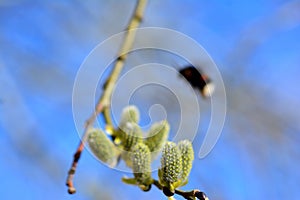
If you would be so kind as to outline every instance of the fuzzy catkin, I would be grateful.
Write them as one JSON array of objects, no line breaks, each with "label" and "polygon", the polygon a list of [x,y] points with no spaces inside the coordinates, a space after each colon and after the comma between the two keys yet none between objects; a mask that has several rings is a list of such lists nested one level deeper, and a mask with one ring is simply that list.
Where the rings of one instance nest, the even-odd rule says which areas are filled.
[{"label": "fuzzy catkin", "polygon": [[161,172],[160,180],[161,182],[167,184],[165,185],[169,185],[173,183],[178,181],[180,179],[182,171],[182,159],[181,154],[178,148],[175,143],[171,142],[166,142],[166,143],[162,151],[161,165],[160,174]]},{"label": "fuzzy catkin", "polygon": [[136,106],[132,105],[125,107],[122,112],[120,122],[119,124],[122,125],[126,124],[128,122],[134,123],[138,124],[140,118],[140,114],[138,108]]},{"label": "fuzzy catkin", "polygon": [[124,124],[123,123],[120,127],[120,131],[119,136],[121,141],[121,145],[123,149],[123,150],[128,151],[136,144],[140,142],[142,142],[143,138],[142,138],[143,136],[141,128],[136,124],[134,123],[128,122]]},{"label": "fuzzy catkin", "polygon": [[106,135],[103,131],[99,129],[92,128],[88,130],[88,137],[87,141],[90,148],[93,153],[97,158],[105,163],[107,163],[110,167],[114,167],[117,163],[117,159],[118,155],[117,151],[113,143]]},{"label": "fuzzy catkin", "polygon": [[138,184],[140,185],[149,186],[151,183],[152,178],[151,177],[151,156],[149,148],[144,144],[143,143],[139,143],[135,145],[132,150],[132,165],[133,172]]},{"label": "fuzzy catkin", "polygon": [[148,146],[150,151],[152,154],[152,161],[162,149],[167,140],[169,133],[170,127],[167,121],[165,120],[162,121],[157,123],[155,123],[153,124],[150,129],[144,142]]},{"label": "fuzzy catkin", "polygon": [[142,135],[142,131],[140,127],[136,124],[135,123],[127,122],[126,124],[122,124],[119,131],[119,137],[121,142],[120,145],[122,152],[121,156],[122,158],[125,162],[127,166],[131,168],[132,166],[132,162],[131,158],[132,154],[132,147],[133,147],[137,144],[142,142],[143,140]]},{"label": "fuzzy catkin", "polygon": [[182,161],[182,174],[181,178],[183,182],[184,181],[187,180],[189,175],[192,168],[192,166],[194,158],[194,154],[193,147],[191,142],[187,140],[181,140],[177,145],[181,153]]}]

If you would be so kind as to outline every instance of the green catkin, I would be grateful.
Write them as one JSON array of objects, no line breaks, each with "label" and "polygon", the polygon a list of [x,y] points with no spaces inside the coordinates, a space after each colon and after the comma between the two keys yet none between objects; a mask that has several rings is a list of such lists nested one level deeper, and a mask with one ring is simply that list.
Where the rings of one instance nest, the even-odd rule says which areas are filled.
[{"label": "green catkin", "polygon": [[122,112],[120,122],[119,124],[122,125],[127,124],[125,123],[130,122],[138,124],[140,118],[140,114],[138,108],[135,106],[132,105],[125,107]]},{"label": "green catkin", "polygon": [[114,167],[117,164],[118,152],[113,143],[106,135],[103,131],[99,129],[92,128],[88,130],[88,137],[87,141],[90,148],[93,153],[97,158],[105,163],[107,163],[110,167]]},{"label": "green catkin", "polygon": [[152,154],[152,160],[159,154],[167,140],[169,133],[170,128],[169,123],[165,120],[162,121],[154,124],[153,124],[150,129],[148,133],[144,142],[149,148],[149,149]]},{"label": "green catkin", "polygon": [[136,144],[140,142],[142,142],[143,138],[142,130],[141,129],[137,124],[129,122],[127,122],[120,127],[120,132],[119,134],[122,148],[124,149],[122,150],[128,151]]},{"label": "green catkin", "polygon": [[194,153],[192,143],[188,140],[183,140],[179,142],[178,145],[177,145],[181,153],[182,161],[182,174],[181,178],[183,182],[187,180],[189,175],[192,168],[192,166],[194,158]]},{"label": "green catkin", "polygon": [[121,158],[122,157],[128,167],[132,167],[132,163],[131,156],[132,152],[131,148],[135,146],[137,144],[142,142],[143,140],[142,135],[142,131],[140,127],[136,124],[135,123],[127,122],[127,123],[122,125],[119,130],[120,146],[122,150]]},{"label": "green catkin", "polygon": [[138,124],[140,116],[138,108],[135,106],[131,105],[126,107],[122,110],[120,121],[119,124],[119,129],[115,130],[113,130],[113,127],[107,126],[107,130],[113,137],[114,142],[117,146],[121,142],[120,139],[121,139],[120,136],[122,132],[122,131],[119,130],[123,130],[127,125],[127,123],[131,123]]},{"label": "green catkin", "polygon": [[137,183],[140,187],[143,190],[147,190],[150,186],[152,182],[151,173],[151,156],[149,148],[144,144],[142,143],[138,143],[133,147],[132,152],[132,167],[134,175],[135,178]]},{"label": "green catkin", "polygon": [[171,142],[166,142],[166,143],[162,151],[161,166],[159,173],[160,182],[165,186],[170,187],[171,187],[173,183],[177,182],[180,179],[182,171],[182,159],[181,154],[178,148],[175,143]]}]

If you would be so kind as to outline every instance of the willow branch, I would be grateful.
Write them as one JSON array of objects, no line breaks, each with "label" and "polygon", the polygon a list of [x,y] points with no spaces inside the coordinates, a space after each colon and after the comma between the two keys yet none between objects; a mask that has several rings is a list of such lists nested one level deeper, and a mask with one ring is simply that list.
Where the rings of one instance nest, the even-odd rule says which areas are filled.
[{"label": "willow branch", "polygon": [[76,190],[73,184],[73,180],[76,170],[79,159],[84,148],[84,144],[87,139],[87,133],[89,128],[92,127],[96,119],[99,114],[104,113],[104,119],[106,124],[112,125],[112,121],[110,115],[110,102],[112,93],[116,82],[121,72],[124,65],[124,61],[125,61],[127,57],[127,53],[131,48],[135,37],[136,29],[142,21],[144,11],[146,6],[147,0],[139,0],[136,5],[134,13],[127,27],[127,31],[122,45],[119,52],[118,57],[111,73],[107,80],[104,90],[95,107],[95,110],[89,118],[87,119],[82,137],[76,150],[71,167],[68,172],[66,184],[68,187],[68,192],[73,195],[76,191]]},{"label": "willow branch", "polygon": [[[175,194],[177,194],[183,197],[188,200],[193,200],[197,198],[200,200],[208,200],[208,198],[205,193],[201,192],[200,190],[196,189],[189,191],[184,191],[176,189],[175,192]],[[159,190],[163,190],[163,186],[158,182],[160,181],[154,180],[153,181],[153,185],[155,185]]]}]

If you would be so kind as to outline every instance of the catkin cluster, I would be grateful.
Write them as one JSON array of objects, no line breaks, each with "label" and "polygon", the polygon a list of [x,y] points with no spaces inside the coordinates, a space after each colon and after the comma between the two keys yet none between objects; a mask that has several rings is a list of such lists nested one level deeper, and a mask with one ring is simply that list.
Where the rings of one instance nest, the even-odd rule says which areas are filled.
[{"label": "catkin cluster", "polygon": [[167,142],[164,147],[162,151],[161,163],[161,167],[158,172],[159,174],[159,179],[160,183],[164,186],[164,192],[167,196],[171,196],[174,194],[174,190],[179,187],[183,186],[187,183],[189,174],[192,168],[192,164],[194,159],[194,153],[193,148],[191,142],[187,140],[182,140],[177,145],[173,142]]},{"label": "catkin cluster", "polygon": [[191,142],[187,140],[180,141],[177,145],[173,142],[167,141],[169,133],[170,127],[166,120],[154,123],[150,128],[148,132],[144,135],[142,130],[138,124],[140,116],[139,111],[135,106],[129,106],[123,109],[118,127],[112,131],[112,141],[102,130],[93,128],[88,131],[88,143],[92,152],[94,153],[97,158],[112,167],[114,167],[121,159],[125,162],[127,166],[131,168],[134,176],[133,178],[123,178],[122,181],[128,184],[138,185],[142,190],[146,191],[150,190],[153,180],[151,174],[151,163],[157,156],[162,151],[161,166],[158,172],[159,180],[160,183],[164,188],[165,195],[172,196],[176,188],[184,185],[187,183],[189,174],[191,170],[194,157],[194,154]]}]

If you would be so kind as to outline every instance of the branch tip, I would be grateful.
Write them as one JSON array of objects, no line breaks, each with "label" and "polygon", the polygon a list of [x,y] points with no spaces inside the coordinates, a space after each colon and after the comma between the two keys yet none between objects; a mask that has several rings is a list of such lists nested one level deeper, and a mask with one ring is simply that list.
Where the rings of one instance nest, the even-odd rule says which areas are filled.
[{"label": "branch tip", "polygon": [[71,194],[72,194],[76,193],[76,189],[73,187],[69,187],[68,189],[68,193]]}]

